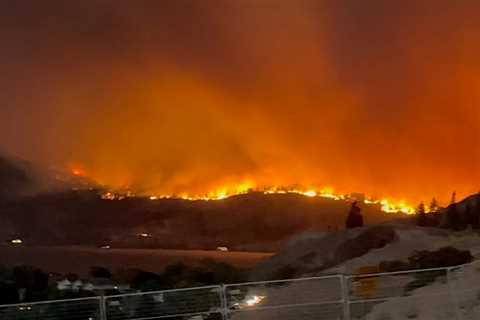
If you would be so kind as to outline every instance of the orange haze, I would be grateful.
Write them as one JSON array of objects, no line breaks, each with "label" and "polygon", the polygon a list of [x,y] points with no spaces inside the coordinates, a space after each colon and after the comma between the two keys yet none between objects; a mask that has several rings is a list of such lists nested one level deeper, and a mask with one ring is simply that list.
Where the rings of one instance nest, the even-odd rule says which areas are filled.
[{"label": "orange haze", "polygon": [[81,168],[77,173],[116,187],[128,187],[145,194],[200,194],[249,182],[260,188],[272,186],[333,187],[341,193],[362,192],[380,198],[406,199],[414,203],[435,196],[446,202],[454,189],[462,196],[480,189],[480,24],[480,1],[380,1],[247,0],[241,1],[86,1],[68,2],[51,0],[0,4],[2,49],[0,53],[1,76],[0,149],[41,163],[67,167],[76,162]]}]

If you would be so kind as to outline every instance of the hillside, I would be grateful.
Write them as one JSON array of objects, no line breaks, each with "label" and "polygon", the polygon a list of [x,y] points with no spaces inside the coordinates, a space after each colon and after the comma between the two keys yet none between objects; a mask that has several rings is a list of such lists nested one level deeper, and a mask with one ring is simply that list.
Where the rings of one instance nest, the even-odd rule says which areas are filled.
[{"label": "hillside", "polygon": [[28,161],[0,153],[0,201],[7,202],[18,200],[25,197],[30,197],[44,193],[53,193],[64,192],[65,190],[78,189],[86,190],[96,186],[93,182],[81,177],[75,176],[71,174],[67,171],[54,168],[46,167],[32,163]]},{"label": "hillside", "polygon": [[[290,236],[306,231],[323,231],[343,228],[344,221],[349,209],[349,202],[320,198],[310,198],[295,194],[275,195],[265,195],[261,193],[253,193],[233,197],[219,201],[193,201],[168,199],[155,201],[151,201],[145,198],[129,198],[119,201],[102,200],[96,191],[67,191],[69,192],[41,194],[11,202],[0,209],[0,217],[12,224],[16,233],[30,244],[86,244],[99,245],[107,243],[117,247],[178,248],[215,248],[219,246],[227,246],[235,250],[276,251]],[[378,206],[364,206],[364,214],[367,223],[374,224],[388,220],[395,216],[383,213]]]},{"label": "hillside", "polygon": [[0,201],[3,200],[11,199],[15,197],[26,193],[33,187],[33,183],[32,178],[28,173],[25,167],[22,163],[15,163],[11,160],[4,156],[0,155]]}]

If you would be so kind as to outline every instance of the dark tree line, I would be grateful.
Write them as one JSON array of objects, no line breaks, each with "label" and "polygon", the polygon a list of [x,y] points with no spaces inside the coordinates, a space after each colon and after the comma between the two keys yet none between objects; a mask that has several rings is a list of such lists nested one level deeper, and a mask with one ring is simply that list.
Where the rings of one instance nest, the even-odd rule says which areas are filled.
[{"label": "dark tree line", "polygon": [[451,204],[446,210],[445,217],[440,226],[444,228],[451,229],[456,231],[460,231],[470,227],[475,230],[480,229],[480,204],[478,201],[473,204],[471,202],[467,203],[464,209],[460,211],[459,205],[455,203]]},{"label": "dark tree line", "polygon": [[464,230],[470,227],[475,230],[480,229],[480,202],[477,198],[475,201],[469,201],[463,206],[455,202],[456,197],[454,192],[452,196],[452,203],[446,208],[441,211],[435,199],[432,200],[429,209],[429,213],[426,213],[425,205],[422,202],[418,207],[416,213],[416,225],[424,227],[438,227],[458,231]]}]

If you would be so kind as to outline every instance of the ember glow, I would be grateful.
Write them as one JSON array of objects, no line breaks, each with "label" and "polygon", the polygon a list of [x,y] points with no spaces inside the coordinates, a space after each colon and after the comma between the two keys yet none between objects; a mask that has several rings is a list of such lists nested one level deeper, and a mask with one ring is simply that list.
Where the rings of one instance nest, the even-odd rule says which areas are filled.
[{"label": "ember glow", "polygon": [[[455,190],[460,198],[480,190],[480,41],[480,1],[406,0],[402,1],[266,0],[218,1],[208,0],[116,1],[112,0],[40,1],[0,2],[1,30],[0,151],[51,167],[72,169],[71,164],[82,164],[72,172],[117,190],[129,189],[137,194],[154,198],[172,197],[219,200],[254,189],[272,193],[293,192],[312,197],[341,198],[343,193],[362,192],[378,200],[384,211],[412,212],[411,205],[437,197],[445,205]],[[322,191],[322,186],[333,186],[338,192]],[[113,191],[106,199],[116,197]]]},{"label": "ember glow", "polygon": [[77,164],[71,164],[69,165],[71,174],[78,177],[86,177],[87,174],[84,168],[81,166]]}]

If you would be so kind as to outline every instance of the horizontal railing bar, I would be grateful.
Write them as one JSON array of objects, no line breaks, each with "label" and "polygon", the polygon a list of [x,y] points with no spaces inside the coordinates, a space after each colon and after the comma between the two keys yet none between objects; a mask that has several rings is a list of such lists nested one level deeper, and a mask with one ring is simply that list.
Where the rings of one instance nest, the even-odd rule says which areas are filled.
[{"label": "horizontal railing bar", "polygon": [[334,300],[336,301],[320,302],[305,303],[299,304],[294,304],[282,305],[270,306],[258,307],[241,309],[229,310],[229,313],[246,312],[252,311],[267,310],[273,309],[290,308],[300,307],[311,306],[335,305],[337,305],[341,306],[344,302],[341,300]]},{"label": "horizontal railing bar", "polygon": [[54,300],[50,300],[31,302],[26,302],[15,304],[8,304],[0,305],[0,308],[16,307],[36,305],[47,304],[63,303],[70,302],[87,301],[89,300],[96,301],[100,300],[101,296],[93,296],[95,297],[76,298],[68,299]]},{"label": "horizontal railing bar", "polygon": [[221,286],[205,286],[201,287],[181,288],[175,289],[171,289],[156,291],[141,292],[125,294],[111,295],[105,296],[105,299],[109,299],[113,298],[124,297],[134,296],[149,295],[159,294],[173,292],[179,292],[192,291],[208,289],[221,289]]},{"label": "horizontal railing bar", "polygon": [[355,299],[352,299],[348,302],[351,304],[358,304],[362,303],[375,302],[388,301],[396,299],[407,299],[429,297],[433,297],[449,295],[450,294],[447,289],[445,292],[428,294],[420,295],[400,296],[387,297],[381,298],[363,299],[359,300]]},{"label": "horizontal railing bar", "polygon": [[251,285],[266,284],[288,283],[295,282],[308,281],[317,280],[334,279],[336,278],[341,279],[342,275],[338,274],[337,275],[325,276],[315,277],[301,278],[291,279],[279,280],[261,281],[249,282],[230,284],[225,284],[225,288],[239,286]]},{"label": "horizontal railing bar", "polygon": [[[128,318],[124,320],[148,320],[165,318],[182,317],[186,317],[198,315],[204,315],[217,314],[221,314],[221,312],[220,311],[217,311],[213,312],[204,312],[188,313],[176,314],[172,315],[168,315],[162,316],[160,315],[148,317],[132,318]],[[115,320],[115,318],[112,318],[112,320]],[[121,320],[125,318],[122,318],[118,320]]]},{"label": "horizontal railing bar", "polygon": [[[440,268],[418,269],[409,270],[392,272],[372,273],[368,274],[348,275],[345,276],[346,279],[364,278],[369,277],[375,277],[392,275],[411,274],[419,273],[424,272],[445,271],[449,271],[452,267],[440,267]],[[462,266],[454,267],[452,268],[459,268],[463,266],[462,264]]]}]

